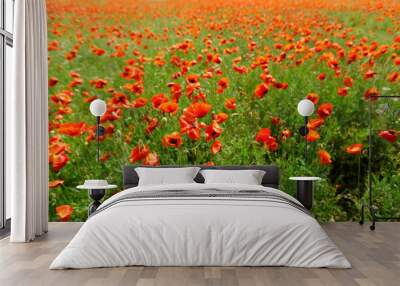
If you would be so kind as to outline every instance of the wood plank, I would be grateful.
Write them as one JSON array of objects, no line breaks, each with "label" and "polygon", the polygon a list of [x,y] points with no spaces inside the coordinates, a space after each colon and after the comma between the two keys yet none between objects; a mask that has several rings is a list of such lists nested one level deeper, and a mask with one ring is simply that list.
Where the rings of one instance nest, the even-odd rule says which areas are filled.
[{"label": "wood plank", "polygon": [[307,286],[331,285],[384,286],[399,285],[398,276],[400,272],[400,223],[388,222],[378,224],[375,232],[371,232],[367,226],[360,226],[356,223],[335,223],[323,225],[327,233],[343,252],[352,264],[353,268],[348,270],[338,269],[315,269],[280,267],[127,267],[75,270],[66,270],[50,271],[48,267],[57,254],[61,251],[80,228],[81,223],[50,223],[48,234],[29,244],[10,244],[7,238],[0,241],[0,286],[16,286],[20,285],[41,286],[52,285],[63,286],[82,285],[86,286],[97,285],[166,286],[219,286],[223,285],[232,286],[302,285]]}]

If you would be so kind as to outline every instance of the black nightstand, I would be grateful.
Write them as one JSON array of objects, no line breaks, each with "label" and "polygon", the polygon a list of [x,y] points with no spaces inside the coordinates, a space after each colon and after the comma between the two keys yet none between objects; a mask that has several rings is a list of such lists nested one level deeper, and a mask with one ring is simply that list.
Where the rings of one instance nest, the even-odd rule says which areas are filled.
[{"label": "black nightstand", "polygon": [[303,204],[305,208],[309,210],[311,209],[313,204],[313,200],[314,182],[322,179],[318,177],[291,177],[288,179],[296,181],[297,189],[296,196],[297,200]]},{"label": "black nightstand", "polygon": [[115,185],[109,185],[106,180],[86,180],[84,185],[80,185],[76,187],[79,189],[83,189],[87,190],[89,195],[92,200],[92,201],[88,207],[88,216],[89,216],[97,210],[97,209],[101,204],[101,200],[104,196],[107,189],[113,189],[118,187]]}]

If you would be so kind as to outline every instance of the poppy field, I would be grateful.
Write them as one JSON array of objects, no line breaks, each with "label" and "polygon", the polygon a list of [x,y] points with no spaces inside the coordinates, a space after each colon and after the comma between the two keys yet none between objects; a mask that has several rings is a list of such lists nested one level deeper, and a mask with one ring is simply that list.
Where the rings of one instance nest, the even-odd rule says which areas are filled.
[{"label": "poppy field", "polygon": [[[122,185],[122,166],[127,164],[156,165],[228,165],[277,164],[281,170],[281,189],[290,194],[295,194],[295,185],[290,176],[313,175],[324,179],[317,184],[313,214],[321,221],[359,220],[360,205],[368,200],[368,115],[371,108],[373,154],[372,175],[375,197],[374,203],[382,215],[399,216],[400,190],[400,100],[384,98],[400,94],[400,3],[396,1],[348,0],[326,1],[319,0],[285,1],[259,0],[171,1],[101,0],[47,0],[48,23],[49,95],[49,207],[50,219],[56,221],[82,221],[87,218],[88,194],[75,188],[87,179],[106,179],[112,184]],[[107,110],[100,120],[106,132],[100,139],[100,163],[96,162],[95,118],[89,111],[90,102],[98,98],[107,102]],[[315,113],[308,119],[308,133],[304,138],[298,131],[304,121],[297,111],[297,102],[306,98],[315,103]],[[308,156],[304,158],[304,145],[307,140]]]}]

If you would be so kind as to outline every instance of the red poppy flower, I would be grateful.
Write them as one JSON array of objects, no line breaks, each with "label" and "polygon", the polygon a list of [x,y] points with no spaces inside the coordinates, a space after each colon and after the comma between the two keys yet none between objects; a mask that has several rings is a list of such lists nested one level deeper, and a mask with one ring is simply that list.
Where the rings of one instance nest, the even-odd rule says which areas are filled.
[{"label": "red poppy flower", "polygon": [[149,153],[145,158],[143,162],[143,165],[150,166],[159,166],[160,164],[159,158],[157,154],[158,153],[152,152],[154,153]]},{"label": "red poppy flower", "polygon": [[316,119],[312,119],[308,122],[307,127],[310,129],[315,129],[322,125],[324,123],[324,119],[322,118],[314,118]]},{"label": "red poppy flower", "polygon": [[70,217],[73,212],[73,207],[70,205],[60,205],[56,207],[56,213],[59,218],[60,221],[63,222],[69,221]]},{"label": "red poppy flower", "polygon": [[143,160],[150,152],[150,149],[148,145],[146,143],[145,145],[141,144],[137,144],[131,151],[131,152],[129,160],[132,164],[133,163]]},{"label": "red poppy flower", "polygon": [[287,128],[283,130],[282,129],[280,136],[281,140],[284,141],[285,141],[292,136],[292,132],[288,129]]},{"label": "red poppy flower", "polygon": [[199,75],[193,74],[189,75],[186,78],[187,83],[192,84],[198,83],[199,79]]},{"label": "red poppy flower", "polygon": [[197,127],[197,120],[191,113],[185,112],[179,117],[179,122],[181,130],[182,133],[186,133],[190,128],[194,128]]},{"label": "red poppy flower", "polygon": [[129,101],[128,97],[124,93],[118,92],[115,93],[114,92],[110,101],[113,105],[115,105],[119,107],[128,107],[129,105]]},{"label": "red poppy flower", "polygon": [[213,73],[210,71],[208,71],[202,74],[203,79],[204,78],[212,78],[213,77]]},{"label": "red poppy flower", "polygon": [[229,118],[228,114],[224,113],[225,112],[221,112],[219,113],[214,116],[213,115],[213,119],[218,123],[222,123],[225,122]]},{"label": "red poppy flower", "polygon": [[219,140],[215,140],[211,146],[211,153],[214,155],[218,153],[219,152],[220,152],[222,145],[220,141]]},{"label": "red poppy flower", "polygon": [[50,77],[48,81],[48,86],[50,87],[54,87],[59,81],[56,77]]},{"label": "red poppy flower", "polygon": [[331,157],[329,153],[327,151],[323,150],[319,150],[318,152],[319,160],[321,165],[328,165],[332,163]]},{"label": "red poppy flower", "polygon": [[95,96],[92,96],[91,97],[87,97],[83,100],[85,101],[83,102],[90,103],[99,97]]},{"label": "red poppy flower", "polygon": [[312,102],[313,102],[314,105],[318,104],[319,100],[319,95],[315,93],[310,93],[305,97]]},{"label": "red poppy flower", "polygon": [[64,56],[66,60],[70,61],[76,58],[76,56],[78,52],[77,50],[72,50],[68,52],[64,55]]},{"label": "red poppy flower", "polygon": [[63,115],[68,114],[72,114],[73,112],[72,113],[72,108],[69,106],[63,106],[59,107],[56,113],[57,113],[57,117],[56,115],[55,120],[61,120],[63,119]]},{"label": "red poppy flower", "polygon": [[119,119],[122,113],[122,110],[118,108],[112,107],[108,107],[106,113],[100,118],[100,122],[103,123],[107,121],[114,121]]},{"label": "red poppy flower", "polygon": [[257,47],[257,43],[253,41],[252,41],[248,43],[248,47],[250,51],[252,51]]},{"label": "red poppy flower", "polygon": [[186,110],[188,112],[192,114],[197,118],[201,118],[207,115],[210,111],[212,107],[210,104],[202,102],[198,102],[190,105]]},{"label": "red poppy flower", "polygon": [[64,183],[64,180],[55,180],[48,182],[48,186],[50,189],[59,187],[60,186]]},{"label": "red poppy flower", "polygon": [[218,54],[217,54],[213,56],[212,61],[216,64],[220,64],[222,61]]},{"label": "red poppy flower", "polygon": [[95,126],[91,126],[87,128],[87,131],[88,135],[86,137],[85,141],[88,142],[93,141],[91,140],[95,139],[95,131],[96,127]]},{"label": "red poppy flower", "polygon": [[70,71],[69,76],[73,78],[81,78],[81,76],[78,72],[74,71]]},{"label": "red poppy flower", "polygon": [[288,88],[288,83],[274,82],[273,85],[276,89],[279,89],[284,90]]},{"label": "red poppy flower", "polygon": [[259,98],[263,98],[268,92],[269,91],[269,87],[266,83],[262,83],[262,84],[257,85],[255,90],[254,93],[255,97]]},{"label": "red poppy flower", "polygon": [[205,104],[207,96],[204,93],[200,92],[194,96],[193,101],[194,102],[204,102]]},{"label": "red poppy flower", "polygon": [[221,78],[218,82],[218,86],[217,93],[221,93],[227,88],[229,84],[229,80],[228,79],[224,77],[225,78]]},{"label": "red poppy flower", "polygon": [[278,117],[272,117],[271,120],[272,125],[276,125],[276,126],[280,124],[281,123],[281,119]]},{"label": "red poppy flower", "polygon": [[147,99],[142,97],[139,97],[135,99],[131,105],[134,108],[139,108],[145,106],[147,103]]},{"label": "red poppy flower", "polygon": [[83,84],[83,80],[80,78],[74,78],[68,85],[69,88],[72,88],[77,86]]},{"label": "red poppy flower", "polygon": [[154,96],[153,96],[151,100],[152,100],[152,103],[153,107],[157,109],[162,103],[168,102],[168,98],[163,94],[158,94]]},{"label": "red poppy flower", "polygon": [[96,56],[100,56],[104,54],[105,54],[105,50],[97,47],[95,46],[94,45],[91,49],[93,54],[98,55]]},{"label": "red poppy flower", "polygon": [[261,128],[258,132],[255,138],[256,141],[258,142],[265,143],[271,135],[271,130],[268,128]]},{"label": "red poppy flower", "polygon": [[320,137],[320,135],[316,130],[310,129],[308,133],[305,137],[305,139],[309,142],[313,142],[317,141]]},{"label": "red poppy flower", "polygon": [[[69,148],[70,148],[70,146],[62,141],[59,136],[54,136],[50,138],[49,143],[49,155],[51,156],[56,155],[62,152],[71,152]],[[50,163],[50,160],[49,161]]]},{"label": "red poppy flower", "polygon": [[[261,79],[265,82],[263,83],[270,84],[275,82],[275,80],[272,75],[264,73],[263,72],[260,76],[260,80]],[[269,70],[265,71],[268,72],[268,71]],[[267,86],[268,88],[268,85]]]},{"label": "red poppy flower", "polygon": [[60,46],[58,41],[56,40],[54,40],[48,43],[48,51],[55,51],[60,49]]},{"label": "red poppy flower", "polygon": [[215,163],[211,161],[210,161],[206,163],[205,162],[204,166],[215,166]]},{"label": "red poppy flower", "polygon": [[349,88],[347,87],[338,87],[337,92],[338,95],[341,96],[347,96],[348,94],[348,92]]},{"label": "red poppy flower", "polygon": [[376,87],[372,87],[368,89],[364,94],[365,101],[366,100],[370,100],[374,101],[378,99],[379,98],[376,98],[380,96],[380,92],[378,91]]},{"label": "red poppy flower", "polygon": [[387,77],[388,81],[392,82],[396,82],[399,77],[399,73],[398,72],[394,72],[389,74],[388,75]]},{"label": "red poppy flower", "polygon": [[350,77],[345,77],[343,81],[344,85],[347,87],[352,87],[353,85],[353,79]]},{"label": "red poppy flower", "polygon": [[324,73],[322,73],[318,75],[317,78],[317,79],[321,81],[325,80],[326,76],[326,74]]},{"label": "red poppy flower", "polygon": [[107,80],[101,79],[97,79],[95,80],[90,80],[90,85],[92,85],[99,89],[105,88],[103,87],[108,84]]},{"label": "red poppy flower", "polygon": [[109,124],[105,129],[105,133],[106,135],[113,134],[115,130],[115,126],[113,124]]},{"label": "red poppy flower", "polygon": [[161,67],[165,65],[166,63],[166,62],[163,57],[157,56],[156,57],[154,60],[154,64],[159,67]]},{"label": "red poppy flower", "polygon": [[178,109],[178,104],[175,102],[163,102],[159,107],[159,108],[162,112],[169,113],[175,113]]},{"label": "red poppy flower", "polygon": [[201,137],[201,132],[200,128],[194,127],[189,128],[186,132],[187,136],[192,140],[199,140]]},{"label": "red poppy flower", "polygon": [[248,71],[247,67],[243,66],[239,66],[235,64],[233,64],[232,67],[235,71],[241,74],[246,74]]},{"label": "red poppy flower", "polygon": [[273,152],[277,150],[278,150],[279,146],[279,143],[275,141],[270,144],[266,145],[266,146],[268,150],[268,151]]},{"label": "red poppy flower", "polygon": [[275,138],[271,136],[270,135],[264,144],[264,146],[268,151],[272,152],[276,151],[279,147],[279,145]]},{"label": "red poppy flower", "polygon": [[98,159],[103,162],[104,162],[108,160],[111,156],[111,154],[109,153],[105,153]]},{"label": "red poppy flower", "polygon": [[236,99],[234,98],[229,98],[225,100],[225,107],[230,110],[235,110],[236,108]]},{"label": "red poppy flower", "polygon": [[145,121],[148,123],[146,128],[146,132],[147,134],[151,134],[158,125],[158,120],[157,118],[145,117]]},{"label": "red poppy flower", "polygon": [[391,129],[390,130],[386,130],[382,131],[379,132],[379,137],[380,137],[385,140],[392,143],[396,142],[398,134],[395,130]]},{"label": "red poppy flower", "polygon": [[357,143],[355,144],[353,144],[347,147],[346,150],[347,153],[353,155],[357,155],[361,154],[363,148],[363,144]]},{"label": "red poppy flower", "polygon": [[[195,91],[199,89],[200,87],[200,83],[195,83],[197,84],[188,84],[186,87],[186,94],[189,99],[191,99]],[[177,102],[180,99],[178,98],[174,98],[173,96],[173,100]]]},{"label": "red poppy flower", "polygon": [[182,88],[180,84],[175,83],[171,82],[173,83],[168,83],[168,86],[170,89],[171,96],[174,101],[178,102],[180,97],[181,97],[182,93]]},{"label": "red poppy flower", "polygon": [[179,133],[177,132],[173,132],[173,133],[163,136],[162,141],[162,145],[166,147],[172,147],[176,148],[180,147],[182,143],[182,139]]},{"label": "red poppy flower", "polygon": [[120,74],[121,77],[128,80],[142,81],[144,77],[144,73],[143,70],[138,68],[134,66],[129,65],[124,67],[124,71],[121,73]]},{"label": "red poppy flower", "polygon": [[368,79],[373,78],[376,74],[377,73],[371,70],[368,70],[364,75],[364,79]]},{"label": "red poppy flower", "polygon": [[318,107],[317,114],[318,114],[320,118],[325,118],[331,115],[333,111],[333,104],[331,103],[323,103]]},{"label": "red poppy flower", "polygon": [[59,171],[66,165],[69,160],[68,156],[63,152],[62,152],[55,155],[51,156],[50,162],[55,173]]},{"label": "red poppy flower", "polygon": [[144,89],[143,81],[137,81],[137,82],[132,84],[130,83],[125,84],[123,87],[124,89],[137,95],[141,95],[143,93]]},{"label": "red poppy flower", "polygon": [[78,136],[82,135],[85,131],[86,124],[82,122],[78,123],[65,123],[59,124],[57,128],[57,132],[64,135],[73,136]]},{"label": "red poppy flower", "polygon": [[222,134],[222,129],[219,124],[215,121],[213,120],[211,124],[206,127],[205,131],[206,137],[206,141],[208,142],[218,137]]},{"label": "red poppy flower", "polygon": [[65,106],[70,104],[72,101],[72,93],[67,91],[63,91],[61,92],[51,96],[50,99],[50,100],[56,104],[60,104]]}]

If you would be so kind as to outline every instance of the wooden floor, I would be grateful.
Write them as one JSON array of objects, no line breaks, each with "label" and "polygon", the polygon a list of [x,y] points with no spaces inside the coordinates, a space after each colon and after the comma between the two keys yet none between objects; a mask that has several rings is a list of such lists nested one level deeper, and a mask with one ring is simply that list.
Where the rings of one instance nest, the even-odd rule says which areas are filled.
[{"label": "wooden floor", "polygon": [[278,285],[382,285],[386,286],[395,285],[400,285],[400,223],[379,223],[375,232],[371,232],[366,225],[361,227],[356,223],[338,223],[323,225],[324,228],[352,263],[353,268],[348,270],[332,269],[310,269],[279,267],[134,267],[79,270],[48,270],[48,266],[54,258],[74,235],[81,225],[80,223],[50,223],[49,232],[46,236],[28,244],[10,244],[7,238],[0,241],[0,286],[9,286],[26,285],[33,286],[38,285],[42,286],[49,285],[59,286],[66,285],[70,286],[105,285],[132,285],[143,286],[164,285],[169,286],[192,285],[223,285],[230,286],[241,285],[245,286]]}]

